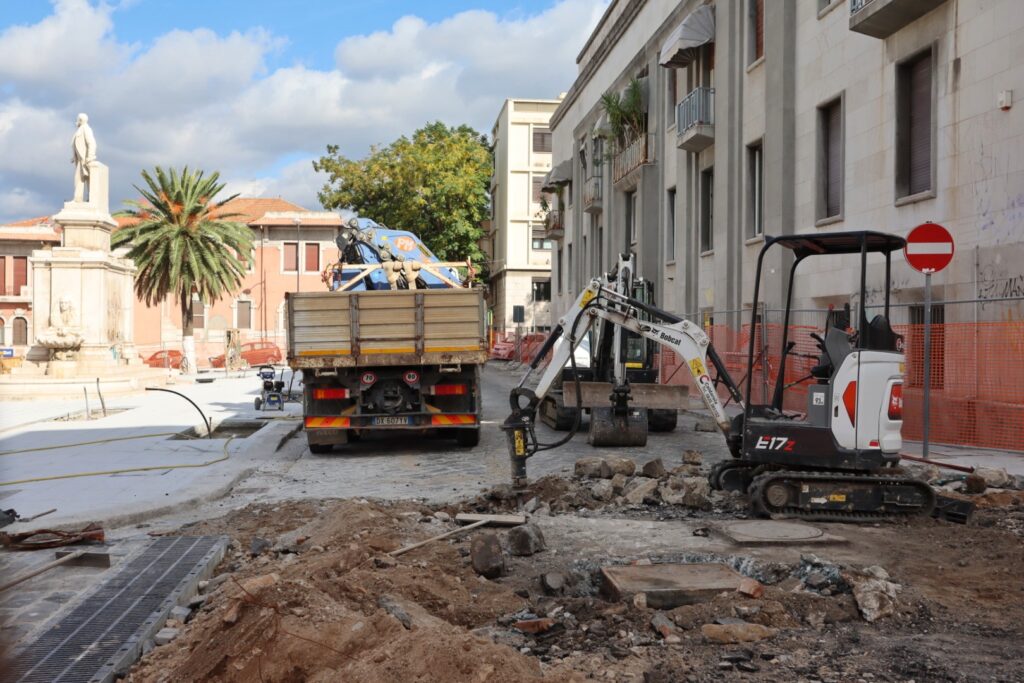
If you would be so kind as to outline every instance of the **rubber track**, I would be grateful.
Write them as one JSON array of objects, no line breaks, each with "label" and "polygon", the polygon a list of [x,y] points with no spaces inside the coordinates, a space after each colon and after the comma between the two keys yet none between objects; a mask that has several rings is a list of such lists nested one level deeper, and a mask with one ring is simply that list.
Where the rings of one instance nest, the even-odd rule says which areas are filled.
[{"label": "rubber track", "polygon": [[[756,476],[748,490],[751,509],[756,512],[761,512],[771,515],[781,515],[813,521],[874,521],[894,517],[905,517],[930,514],[935,504],[935,493],[927,483],[913,478],[857,474],[844,474],[832,472],[780,471],[773,471]],[[772,481],[780,479],[798,483],[801,479],[821,481],[834,480],[840,483],[874,483],[880,485],[915,485],[923,491],[927,491],[928,499],[926,505],[901,512],[877,512],[865,511],[851,512],[835,510],[821,510],[810,512],[798,507],[788,507],[777,509],[769,506],[764,496],[766,486]]]}]

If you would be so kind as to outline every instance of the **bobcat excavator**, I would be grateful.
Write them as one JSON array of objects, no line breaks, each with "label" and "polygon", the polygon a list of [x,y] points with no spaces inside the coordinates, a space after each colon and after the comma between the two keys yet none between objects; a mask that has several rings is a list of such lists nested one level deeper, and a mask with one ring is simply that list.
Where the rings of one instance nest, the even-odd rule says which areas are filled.
[{"label": "bobcat excavator", "polygon": [[[525,376],[510,394],[511,413],[502,426],[507,435],[514,486],[526,485],[526,460],[535,454],[568,443],[572,433],[551,444],[538,443],[534,427],[537,408],[567,361],[575,367],[573,351],[596,321],[607,322],[671,349],[684,360],[699,394],[727,442],[732,458],[715,466],[709,477],[713,489],[746,492],[753,513],[764,516],[779,515],[829,521],[864,521],[889,516],[931,513],[936,497],[929,484],[896,471],[901,446],[903,353],[901,337],[893,332],[888,322],[891,255],[906,244],[902,237],[877,232],[863,231],[768,237],[758,257],[750,330],[756,330],[762,268],[767,251],[778,245],[792,254],[777,380],[769,402],[757,404],[752,400],[751,381],[755,364],[755,334],[751,334],[747,355],[745,391],[733,380],[707,335],[699,326],[607,286],[601,279],[593,279],[551,332]],[[796,344],[788,338],[796,269],[806,258],[857,253],[860,258],[860,302],[865,301],[868,254],[882,254],[885,259],[885,309],[868,322],[862,304],[854,332],[840,325],[840,316],[829,316],[824,336],[811,333],[821,353],[808,378],[807,411],[801,415],[783,410],[787,358]],[[558,347],[534,390],[525,387],[529,377],[562,334],[569,340]],[[742,411],[730,418],[718,394],[719,385]]]}]

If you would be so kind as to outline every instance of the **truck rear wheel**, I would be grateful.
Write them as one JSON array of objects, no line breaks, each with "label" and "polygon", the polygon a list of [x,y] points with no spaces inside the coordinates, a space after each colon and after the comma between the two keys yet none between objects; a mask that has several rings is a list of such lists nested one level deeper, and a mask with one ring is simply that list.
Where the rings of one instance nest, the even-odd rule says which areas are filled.
[{"label": "truck rear wheel", "polygon": [[479,427],[471,429],[460,429],[456,430],[455,438],[458,445],[462,447],[474,447],[478,445],[480,440],[480,429]]}]

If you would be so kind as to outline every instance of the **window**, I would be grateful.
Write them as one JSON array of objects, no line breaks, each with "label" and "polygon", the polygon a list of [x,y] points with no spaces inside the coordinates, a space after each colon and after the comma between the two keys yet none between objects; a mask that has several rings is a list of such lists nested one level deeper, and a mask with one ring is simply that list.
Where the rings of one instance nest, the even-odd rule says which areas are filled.
[{"label": "window", "polygon": [[595,274],[599,274],[604,272],[603,263],[604,241],[603,236],[603,226],[598,225],[596,231],[597,239],[595,247],[596,265]]},{"label": "window", "polygon": [[5,256],[0,255],[0,296],[7,295],[6,286],[6,262],[7,260]]},{"label": "window", "polygon": [[22,287],[27,286],[28,281],[27,274],[27,257],[23,256],[15,256],[13,259],[13,290],[12,295],[16,296],[20,296]]},{"label": "window", "polygon": [[563,249],[560,247],[556,247],[556,265],[555,269],[557,277],[557,291],[560,296],[563,291]]},{"label": "window", "polygon": [[306,272],[312,272],[316,273],[320,272],[320,247],[319,243],[306,243],[304,246],[304,268]]},{"label": "window", "polygon": [[746,234],[748,239],[755,238],[764,234],[763,158],[763,151],[762,142],[748,146],[748,186],[749,190],[748,199],[749,204],[748,213],[748,222]]},{"label": "window", "polygon": [[552,134],[548,128],[534,127],[532,138],[532,149],[534,153],[552,153]]},{"label": "window", "polygon": [[670,262],[675,260],[675,236],[676,224],[675,217],[676,189],[673,188],[667,191],[666,222],[666,260]]},{"label": "window", "polygon": [[551,250],[553,246],[553,242],[545,237],[543,229],[532,229],[532,236],[531,247],[535,250]]},{"label": "window", "polygon": [[700,213],[699,217],[700,229],[700,252],[709,252],[713,250],[713,214],[714,196],[713,192],[714,180],[713,168],[709,168],[700,173]]},{"label": "window", "polygon": [[626,192],[625,199],[625,213],[626,231],[629,236],[630,243],[635,243],[637,239],[636,210],[636,191]]},{"label": "window", "polygon": [[677,101],[677,90],[676,69],[664,69],[667,78],[666,83],[667,120],[670,126],[675,122],[675,109]]},{"label": "window", "polygon": [[[0,346],[5,345],[6,343],[6,322],[0,317]],[[2,257],[0,257],[0,260],[2,260]]]},{"label": "window", "polygon": [[532,284],[533,298],[533,302],[549,302],[551,299],[551,284],[550,279],[544,279],[542,280],[533,280]]},{"label": "window", "polygon": [[27,320],[23,317],[15,317],[13,323],[12,346],[24,346],[28,345],[28,327]]},{"label": "window", "polygon": [[544,177],[540,175],[534,175],[532,179],[532,191],[531,198],[533,203],[540,203],[543,193],[542,189],[544,181]]},{"label": "window", "polygon": [[933,57],[931,49],[906,61],[897,67],[896,158],[896,198],[909,196],[932,190],[932,134],[933,128],[932,105],[932,75]]},{"label": "window", "polygon": [[568,290],[570,294],[574,291],[573,282],[574,275],[573,266],[573,245],[570,243],[567,247],[567,276],[566,281]]},{"label": "window", "polygon": [[205,327],[206,308],[203,302],[195,295],[193,295],[192,303],[193,319],[193,329],[204,329]]},{"label": "window", "polygon": [[[910,305],[909,310],[908,348],[906,355],[908,362],[907,382],[910,387],[924,387],[924,305]],[[945,359],[945,324],[944,305],[933,305],[931,311],[931,349],[930,383],[932,389],[944,389]]]},{"label": "window", "polygon": [[843,210],[844,162],[843,105],[842,97],[818,109],[819,131],[819,146],[817,219],[823,219],[841,216]]},{"label": "window", "polygon": [[283,244],[283,267],[284,271],[298,271],[298,242],[287,242]]},{"label": "window", "polygon": [[604,138],[599,136],[592,137],[594,175],[600,175],[600,170],[603,164],[604,158]]},{"label": "window", "polygon": [[749,37],[748,41],[749,47],[749,56],[747,61],[748,65],[753,63],[764,56],[764,0],[748,0],[749,6]]},{"label": "window", "polygon": [[236,304],[236,315],[237,323],[236,327],[239,329],[251,329],[251,301],[238,301]]}]

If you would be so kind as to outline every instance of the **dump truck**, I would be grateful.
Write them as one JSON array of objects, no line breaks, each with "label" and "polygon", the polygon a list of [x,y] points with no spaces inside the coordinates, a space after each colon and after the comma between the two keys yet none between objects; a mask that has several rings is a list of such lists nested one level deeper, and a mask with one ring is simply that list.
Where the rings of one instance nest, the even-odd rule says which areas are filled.
[{"label": "dump truck", "polygon": [[479,442],[481,415],[481,368],[487,357],[485,304],[482,289],[472,287],[472,263],[439,261],[415,234],[353,219],[337,238],[341,259],[323,271],[328,291],[289,293],[286,298],[288,332],[287,361],[293,371],[302,371],[304,425],[310,452],[322,454],[371,432],[398,431],[430,433],[454,439],[459,446],[472,447]]}]

